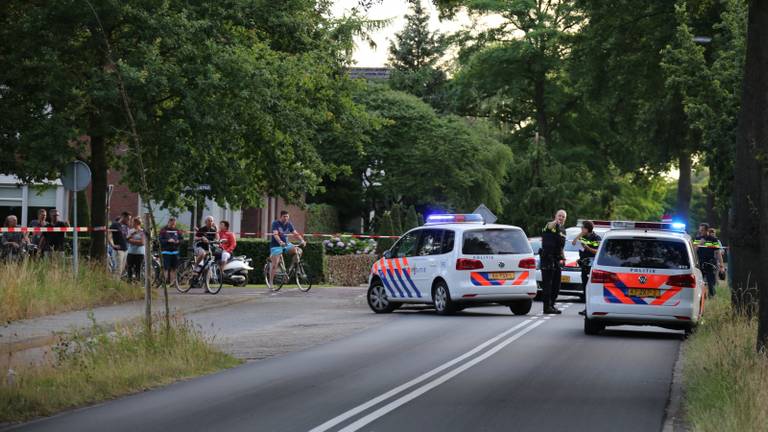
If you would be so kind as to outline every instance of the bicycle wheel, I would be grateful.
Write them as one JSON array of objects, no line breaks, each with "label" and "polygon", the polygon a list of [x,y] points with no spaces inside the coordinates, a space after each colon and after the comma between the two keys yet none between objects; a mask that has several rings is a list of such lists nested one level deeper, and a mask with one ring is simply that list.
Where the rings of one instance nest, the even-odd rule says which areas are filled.
[{"label": "bicycle wheel", "polygon": [[311,289],[312,285],[311,275],[307,267],[303,262],[300,261],[296,263],[294,268],[295,274],[295,278],[297,286],[300,291],[307,292]]},{"label": "bicycle wheel", "polygon": [[177,290],[181,293],[185,293],[189,291],[192,286],[193,268],[194,264],[193,261],[185,260],[177,267],[175,286]]},{"label": "bicycle wheel", "polygon": [[285,262],[283,257],[281,257],[279,263],[279,267],[275,275],[275,278],[280,278],[277,280],[275,280],[276,290],[273,286],[273,291],[279,291],[287,281],[291,279],[290,275],[285,267]]},{"label": "bicycle wheel", "polygon": [[217,294],[221,290],[223,286],[223,276],[217,264],[212,262],[210,269],[210,273],[211,277],[210,284],[209,293],[213,294]]},{"label": "bicycle wheel", "polygon": [[203,278],[202,281],[202,286],[203,288],[205,293],[209,293],[210,291],[210,285],[212,273],[211,265],[209,262],[202,271],[201,277]]}]

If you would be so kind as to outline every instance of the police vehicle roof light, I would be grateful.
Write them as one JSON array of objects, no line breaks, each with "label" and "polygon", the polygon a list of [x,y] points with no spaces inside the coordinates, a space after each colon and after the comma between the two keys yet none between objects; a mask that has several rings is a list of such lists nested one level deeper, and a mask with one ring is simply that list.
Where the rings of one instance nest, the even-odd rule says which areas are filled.
[{"label": "police vehicle roof light", "polygon": [[685,231],[686,229],[686,224],[679,222],[675,222],[671,224],[673,229],[678,230]]},{"label": "police vehicle roof light", "polygon": [[473,223],[483,223],[484,221],[483,217],[479,214],[436,214],[428,216],[425,224],[457,223],[467,223],[465,222]]}]

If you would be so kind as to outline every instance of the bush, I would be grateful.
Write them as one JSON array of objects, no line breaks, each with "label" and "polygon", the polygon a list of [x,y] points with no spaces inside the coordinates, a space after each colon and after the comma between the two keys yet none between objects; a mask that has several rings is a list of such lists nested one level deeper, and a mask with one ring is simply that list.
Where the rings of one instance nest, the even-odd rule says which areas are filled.
[{"label": "bush", "polygon": [[327,255],[349,255],[372,254],[376,253],[377,243],[374,239],[358,239],[348,236],[341,236],[322,241]]},{"label": "bush", "polygon": [[[234,254],[237,255],[245,255],[252,259],[252,266],[254,269],[249,276],[250,280],[249,283],[263,284],[263,267],[269,256],[269,240],[263,239],[239,239]],[[322,243],[314,242],[308,242],[304,250],[303,259],[311,271],[312,283],[321,283],[325,281],[328,267],[326,254]],[[286,265],[290,262],[286,256]]]},{"label": "bush", "polygon": [[374,255],[341,255],[337,256],[328,256],[328,282],[333,285],[342,286],[355,286],[367,283],[368,276],[373,264],[378,258]]},{"label": "bush", "polygon": [[382,239],[377,239],[377,243],[376,254],[380,256],[386,251],[390,249],[394,244],[397,240],[398,239],[390,238],[380,238]]},{"label": "bush", "polygon": [[327,233],[332,234],[340,231],[339,224],[339,219],[338,212],[335,207],[327,204],[309,204],[307,211],[307,221],[306,230],[310,233]]}]

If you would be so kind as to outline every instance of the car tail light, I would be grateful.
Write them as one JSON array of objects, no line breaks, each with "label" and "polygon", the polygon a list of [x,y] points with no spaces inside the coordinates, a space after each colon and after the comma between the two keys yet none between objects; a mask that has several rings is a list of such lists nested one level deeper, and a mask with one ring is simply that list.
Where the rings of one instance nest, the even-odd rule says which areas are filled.
[{"label": "car tail light", "polygon": [[527,258],[520,260],[520,261],[518,265],[520,268],[527,269],[535,269],[536,267],[536,263],[535,258]]},{"label": "car tail light", "polygon": [[472,270],[481,269],[484,267],[482,262],[480,260],[472,259],[461,258],[456,261],[456,270]]},{"label": "car tail light", "polygon": [[600,283],[604,284],[609,283],[613,283],[617,281],[617,277],[615,273],[605,271],[597,270],[593,270],[591,273],[591,283]]},{"label": "car tail light", "polygon": [[671,286],[687,288],[695,288],[696,284],[695,276],[691,274],[683,274],[679,275],[673,275],[668,278],[667,285]]}]

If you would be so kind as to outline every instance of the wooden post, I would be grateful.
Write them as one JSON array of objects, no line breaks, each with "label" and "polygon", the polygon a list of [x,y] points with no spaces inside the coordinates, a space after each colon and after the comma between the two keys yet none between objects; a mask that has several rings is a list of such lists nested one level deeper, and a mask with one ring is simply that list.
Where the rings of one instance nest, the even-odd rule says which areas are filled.
[{"label": "wooden post", "polygon": [[[151,337],[152,326],[151,305],[151,265],[151,261],[152,257],[151,252],[151,237],[150,230],[145,228],[145,263],[144,261],[145,271],[144,285],[145,291],[145,324],[147,332],[147,336]],[[150,217],[149,213],[144,214],[145,225],[148,229],[150,222]]]}]

